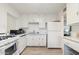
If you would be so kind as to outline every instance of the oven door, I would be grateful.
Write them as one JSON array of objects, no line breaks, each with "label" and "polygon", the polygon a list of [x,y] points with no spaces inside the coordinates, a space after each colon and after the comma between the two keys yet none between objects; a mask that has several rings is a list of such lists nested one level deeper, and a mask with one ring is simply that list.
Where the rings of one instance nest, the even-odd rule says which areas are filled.
[{"label": "oven door", "polygon": [[14,44],[6,49],[5,50],[5,55],[11,55],[15,53],[17,49],[16,47],[16,43],[14,43]]},{"label": "oven door", "polygon": [[16,52],[17,48],[16,46],[16,42],[15,41],[10,43],[9,43],[5,45],[0,48],[0,54],[3,55],[12,55]]}]

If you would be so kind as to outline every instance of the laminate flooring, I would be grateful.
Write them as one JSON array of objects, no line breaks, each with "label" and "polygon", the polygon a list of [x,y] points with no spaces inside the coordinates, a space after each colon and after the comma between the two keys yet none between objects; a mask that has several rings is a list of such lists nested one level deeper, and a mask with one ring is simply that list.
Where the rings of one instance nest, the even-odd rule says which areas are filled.
[{"label": "laminate flooring", "polygon": [[62,55],[63,53],[62,49],[56,48],[57,49],[53,48],[55,49],[50,49],[43,47],[29,47],[25,48],[23,52],[22,51],[21,55]]}]

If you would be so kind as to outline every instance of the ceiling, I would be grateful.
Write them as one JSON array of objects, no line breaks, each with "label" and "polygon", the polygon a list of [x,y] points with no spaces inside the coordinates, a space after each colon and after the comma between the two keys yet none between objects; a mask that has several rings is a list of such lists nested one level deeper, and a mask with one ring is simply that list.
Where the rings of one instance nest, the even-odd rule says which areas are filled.
[{"label": "ceiling", "polygon": [[66,5],[67,4],[61,3],[9,3],[10,6],[14,8],[19,12],[23,14],[24,12],[24,14],[27,13],[57,13],[64,9]]}]

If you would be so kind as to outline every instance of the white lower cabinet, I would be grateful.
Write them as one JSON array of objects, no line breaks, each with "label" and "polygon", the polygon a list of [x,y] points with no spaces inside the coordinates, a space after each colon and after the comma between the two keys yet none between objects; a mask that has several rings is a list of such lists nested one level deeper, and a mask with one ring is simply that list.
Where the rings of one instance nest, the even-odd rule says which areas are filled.
[{"label": "white lower cabinet", "polygon": [[46,46],[46,35],[28,35],[27,44],[27,46]]},{"label": "white lower cabinet", "polygon": [[19,54],[23,51],[27,44],[26,45],[27,39],[26,41],[26,36],[22,36],[21,38],[20,36],[17,42],[17,51]]},{"label": "white lower cabinet", "polygon": [[40,46],[46,46],[46,35],[40,35],[40,39],[39,37],[40,41]]}]

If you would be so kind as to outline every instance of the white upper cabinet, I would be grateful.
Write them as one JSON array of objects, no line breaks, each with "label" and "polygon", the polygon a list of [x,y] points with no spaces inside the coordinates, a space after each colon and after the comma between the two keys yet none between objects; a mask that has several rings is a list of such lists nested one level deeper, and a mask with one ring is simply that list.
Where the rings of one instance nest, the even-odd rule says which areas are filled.
[{"label": "white upper cabinet", "polygon": [[[0,4],[0,33],[7,33],[7,26],[8,25],[7,22],[8,20],[7,20],[7,13],[10,13],[13,16],[15,17],[16,15],[19,15],[14,11],[14,9],[10,8],[7,4]],[[15,15],[15,16],[14,15]],[[11,25],[10,25],[11,26]]]},{"label": "white upper cabinet", "polygon": [[79,21],[79,4],[77,3],[70,3],[68,4],[67,5],[67,25],[72,25],[70,24],[78,23]]},{"label": "white upper cabinet", "polygon": [[39,22],[39,28],[45,28],[45,22]]}]

